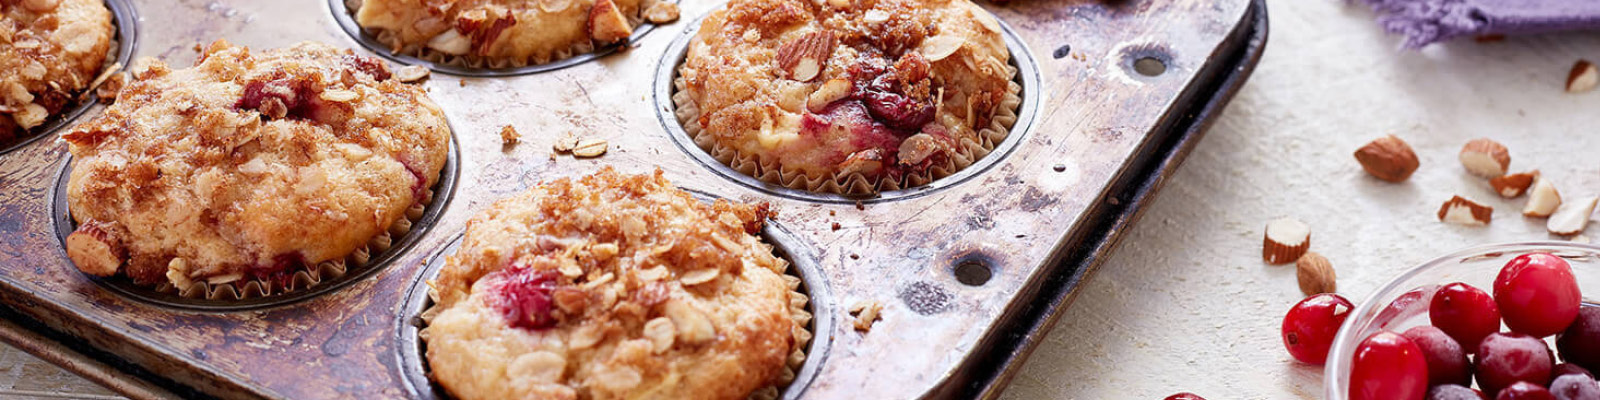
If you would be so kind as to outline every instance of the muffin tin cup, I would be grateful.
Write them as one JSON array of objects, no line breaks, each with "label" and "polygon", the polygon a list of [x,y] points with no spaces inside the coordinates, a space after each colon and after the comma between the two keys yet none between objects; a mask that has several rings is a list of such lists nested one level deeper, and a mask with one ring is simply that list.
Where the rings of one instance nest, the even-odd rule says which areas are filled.
[{"label": "muffin tin cup", "polygon": [[[946,176],[933,176],[928,183],[892,190],[876,191],[860,194],[840,194],[790,187],[742,172],[719,160],[711,152],[698,144],[678,117],[679,106],[675,98],[678,93],[679,70],[686,59],[688,48],[707,14],[694,19],[686,29],[676,36],[658,62],[653,84],[652,99],[660,122],[675,145],[702,166],[731,181],[776,196],[818,203],[872,203],[921,197],[969,180],[982,174],[990,168],[1000,163],[1018,147],[1028,136],[1039,108],[1039,96],[1034,93],[1040,88],[1038,67],[1031,53],[1009,24],[996,18],[1002,30],[1002,36],[1011,55],[1008,65],[1015,69],[1011,81],[1021,88],[1015,95],[1020,104],[1011,112],[1016,118],[1003,139],[988,149],[988,153],[966,166]],[[849,175],[844,178],[853,179],[859,175]],[[979,131],[979,136],[993,127]]]},{"label": "muffin tin cup", "polygon": [[[793,233],[774,221],[768,220],[761,233],[762,240],[773,246],[775,254],[789,262],[789,269],[786,273],[800,278],[801,284],[797,291],[808,297],[807,310],[813,314],[807,329],[814,335],[806,345],[806,357],[790,383],[780,388],[779,399],[790,400],[801,398],[815,378],[823,363],[827,360],[833,340],[833,331],[836,318],[835,301],[822,275],[815,250]],[[431,374],[426,359],[426,343],[419,335],[426,325],[423,315],[433,306],[428,282],[436,278],[445,264],[446,257],[455,253],[462,241],[463,234],[457,235],[427,258],[424,266],[414,278],[396,317],[398,335],[396,348],[400,374],[410,398],[428,400],[445,400],[454,398],[430,378]],[[717,198],[703,192],[689,190],[698,198],[705,200]]]},{"label": "muffin tin cup", "polygon": [[[138,42],[138,15],[128,0],[103,0],[112,14],[113,36],[107,59],[103,62],[100,74],[117,73],[131,63],[133,54]],[[95,87],[87,87],[78,93],[74,101],[60,112],[52,116],[42,124],[26,131],[24,137],[12,140],[8,143],[0,142],[0,156],[27,146],[42,138],[55,135],[58,131],[67,127],[97,104],[97,98],[94,93]]]},{"label": "muffin tin cup", "polygon": [[[316,271],[308,271],[319,280],[305,288],[279,290],[268,295],[236,299],[215,299],[208,296],[196,298],[183,296],[178,293],[159,290],[155,285],[141,285],[124,276],[100,277],[88,277],[98,286],[108,291],[143,303],[165,307],[202,311],[241,311],[286,305],[336,291],[387,267],[403,257],[408,250],[423,238],[438,221],[453,196],[459,172],[459,153],[453,127],[445,164],[440,171],[438,180],[432,188],[432,201],[425,205],[422,216],[411,222],[410,228],[402,235],[391,238],[391,243],[387,249],[372,252],[365,264],[348,263],[343,274],[335,277],[319,276]],[[66,260],[66,239],[77,227],[68,207],[67,187],[72,167],[72,158],[69,154],[63,161],[51,195],[51,213],[56,235],[59,256]],[[301,267],[309,270],[319,268],[318,264]],[[236,293],[244,289],[235,287]]]},{"label": "muffin tin cup", "polygon": [[[475,66],[463,59],[424,49],[418,50],[419,54],[393,51],[370,31],[356,23],[352,6],[358,5],[361,0],[327,0],[335,21],[349,37],[374,54],[400,64],[422,66],[435,72],[466,77],[505,77],[554,71],[596,60],[616,52],[624,50],[633,43],[638,41],[655,28],[655,24],[645,21],[634,27],[633,34],[624,42],[599,47],[578,45],[569,50],[570,56],[549,61],[544,63],[500,68],[485,66]],[[587,46],[589,51],[579,51]]]}]

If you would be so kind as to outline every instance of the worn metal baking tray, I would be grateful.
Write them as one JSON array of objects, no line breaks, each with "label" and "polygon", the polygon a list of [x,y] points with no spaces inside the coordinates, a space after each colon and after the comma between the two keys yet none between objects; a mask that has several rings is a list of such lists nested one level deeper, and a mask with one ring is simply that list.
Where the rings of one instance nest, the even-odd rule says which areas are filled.
[{"label": "worn metal baking tray", "polygon": [[[731,177],[697,158],[694,147],[679,147],[662,99],[652,91],[692,22],[721,2],[684,0],[682,20],[636,36],[625,50],[560,69],[493,78],[436,74],[425,84],[452,121],[460,154],[458,188],[434,226],[394,262],[341,289],[292,303],[247,310],[213,311],[153,304],[105,289],[73,268],[63,255],[50,200],[67,153],[59,139],[39,140],[0,157],[0,318],[0,338],[134,398],[213,396],[247,398],[399,398],[427,396],[408,375],[417,349],[403,337],[415,308],[407,300],[434,260],[458,236],[466,219],[494,201],[550,178],[584,174],[608,165],[634,173],[660,168],[678,185],[707,195],[773,203],[789,254],[815,267],[803,275],[818,307],[812,375],[785,393],[804,398],[995,397],[1120,236],[1249,75],[1266,43],[1266,8],[1262,0],[1014,1],[1006,5],[984,4],[1007,25],[1018,66],[1024,70],[1024,108],[1011,145],[968,172],[930,188],[862,200],[796,194]],[[313,39],[371,52],[339,24],[340,6],[327,0],[248,2],[131,0],[139,15],[137,56],[155,56],[181,66],[194,60],[193,45],[221,38],[262,49]],[[550,156],[550,144],[569,133],[610,140],[611,152],[593,161]],[[883,318],[866,334],[852,330],[846,305],[875,300],[884,306]],[[504,148],[497,133],[506,124],[522,132],[522,143]]]}]

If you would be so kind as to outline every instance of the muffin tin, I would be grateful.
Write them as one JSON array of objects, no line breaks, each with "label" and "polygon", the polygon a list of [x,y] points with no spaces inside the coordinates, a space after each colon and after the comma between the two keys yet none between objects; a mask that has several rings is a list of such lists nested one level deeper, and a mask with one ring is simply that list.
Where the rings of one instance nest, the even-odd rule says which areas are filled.
[{"label": "muffin tin", "polygon": [[[457,151],[454,195],[438,203],[431,229],[419,230],[391,262],[313,296],[242,310],[207,310],[131,299],[78,272],[63,255],[53,197],[67,154],[60,140],[36,141],[0,157],[0,256],[7,261],[0,276],[0,338],[134,398],[205,395],[238,398],[437,398],[422,369],[414,317],[425,305],[424,287],[472,215],[495,201],[555,177],[584,175],[605,166],[640,174],[661,168],[676,185],[711,196],[770,203],[780,212],[766,236],[786,252],[812,298],[814,341],[799,379],[784,390],[784,398],[995,397],[1094,268],[1251,72],[1266,42],[1265,7],[1261,0],[1221,0],[1204,4],[1177,0],[1142,0],[1101,4],[1040,1],[982,5],[1004,22],[1024,93],[1018,122],[1005,142],[976,165],[931,185],[861,200],[768,187],[721,166],[683,138],[664,95],[693,24],[721,1],[683,1],[681,19],[637,34],[616,51],[541,69],[466,72],[439,67],[424,85],[452,122]],[[135,27],[141,40],[133,55],[159,57],[178,67],[194,60],[193,46],[221,38],[256,48],[280,47],[308,39],[373,53],[339,0],[296,0],[195,4],[129,0],[146,17]],[[611,151],[596,160],[552,155],[551,144],[568,135],[606,139]],[[883,317],[867,333],[854,330],[848,305],[879,302]],[[502,146],[498,132],[507,124],[521,132],[521,143]]]},{"label": "muffin tin", "polygon": [[[112,15],[113,35],[107,58],[103,64],[101,73],[121,71],[123,67],[129,64],[138,41],[137,27],[138,16],[127,0],[104,0]],[[75,120],[97,104],[97,99],[91,87],[86,89],[70,104],[57,114],[52,116],[42,124],[28,131],[31,135],[11,141],[0,141],[0,155],[24,147],[41,138],[49,136],[54,132],[71,125]]]}]

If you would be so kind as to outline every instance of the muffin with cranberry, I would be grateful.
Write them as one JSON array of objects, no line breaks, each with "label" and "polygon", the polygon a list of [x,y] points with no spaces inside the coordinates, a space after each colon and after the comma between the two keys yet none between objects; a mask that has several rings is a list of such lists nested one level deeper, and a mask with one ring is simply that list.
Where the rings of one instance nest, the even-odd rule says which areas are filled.
[{"label": "muffin with cranberry", "polygon": [[111,13],[101,0],[19,0],[15,1],[0,1],[0,147],[26,135],[28,130],[38,126],[70,105],[77,94],[93,82],[104,66],[113,37]]},{"label": "muffin with cranberry", "polygon": [[[545,63],[592,51],[598,47],[626,40],[641,21],[641,8],[657,4],[659,0],[424,0],[360,0],[354,5],[356,22],[395,52],[414,55],[437,62],[452,62],[474,67],[515,67]],[[676,7],[662,1],[662,7]]]},{"label": "muffin with cranberry", "polygon": [[733,0],[704,19],[680,68],[675,99],[679,120],[696,143],[723,163],[768,182],[798,189],[856,195],[916,186],[956,172],[984,156],[1007,135],[1020,99],[1000,27],[992,15],[966,0]]},{"label": "muffin with cranberry", "polygon": [[556,180],[498,202],[470,220],[458,251],[448,258],[431,286],[436,303],[427,313],[428,326],[422,331],[433,379],[455,397],[463,399],[582,399],[657,398],[745,399],[756,393],[776,394],[775,387],[792,379],[792,369],[805,355],[799,350],[810,337],[804,296],[795,291],[800,280],[784,273],[787,264],[756,236],[767,215],[766,207],[723,202],[705,203],[676,188],[660,175],[623,175],[608,169],[584,178]]},{"label": "muffin with cranberry", "polygon": [[394,80],[383,61],[309,41],[286,48],[256,51],[217,40],[204,50],[192,68],[174,70],[155,60],[141,67],[105,113],[62,134],[73,156],[67,190],[69,211],[79,227],[66,240],[67,253],[79,270],[97,276],[124,275],[141,284],[168,284],[181,292],[202,283],[208,286],[259,284],[263,293],[286,288],[297,274],[324,263],[365,258],[369,245],[417,214],[446,161],[450,131],[441,109],[428,99],[423,89]]}]

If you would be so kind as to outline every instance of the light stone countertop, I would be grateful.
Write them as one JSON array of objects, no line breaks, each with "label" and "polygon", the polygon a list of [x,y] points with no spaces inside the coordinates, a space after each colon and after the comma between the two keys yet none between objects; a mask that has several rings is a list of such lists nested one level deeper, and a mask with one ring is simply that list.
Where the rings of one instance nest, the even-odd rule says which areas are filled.
[{"label": "light stone countertop", "polygon": [[[1312,226],[1312,250],[1328,256],[1337,271],[1339,291],[1356,303],[1404,269],[1454,249],[1487,243],[1550,238],[1542,221],[1521,218],[1522,199],[1502,200],[1482,180],[1465,174],[1455,158],[1462,144],[1475,137],[1492,137],[1510,148],[1513,171],[1539,168],[1568,197],[1600,194],[1600,93],[1573,95],[1562,92],[1567,70],[1578,57],[1600,60],[1600,34],[1569,34],[1510,39],[1496,43],[1455,42],[1413,54],[1396,50],[1397,37],[1383,35],[1366,10],[1335,0],[1269,0],[1270,33],[1269,48],[1254,75],[1105,264],[1079,288],[1078,297],[1003,396],[1008,399],[1158,399],[1184,390],[1214,399],[1322,398],[1322,368],[1296,363],[1283,349],[1278,329],[1283,315],[1300,298],[1293,266],[1269,266],[1260,261],[1261,230],[1268,220],[1289,215]],[[9,347],[0,346],[0,399],[114,398],[109,391]],[[1369,140],[1391,132],[1409,141],[1421,160],[1421,169],[1405,184],[1388,184],[1366,176],[1350,154]],[[1442,224],[1434,217],[1439,205],[1456,193],[1496,207],[1492,225],[1478,228]],[[1600,228],[1590,227],[1588,236],[1600,236]]]}]

